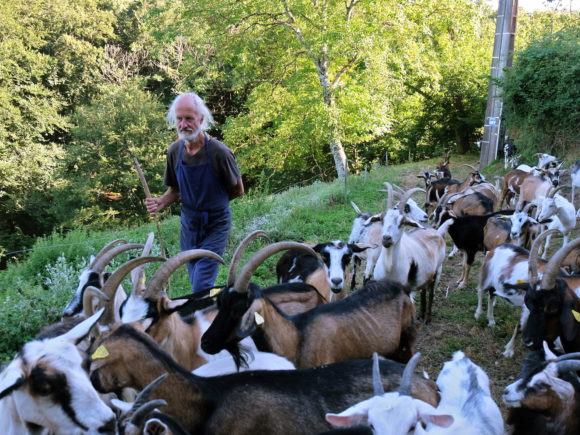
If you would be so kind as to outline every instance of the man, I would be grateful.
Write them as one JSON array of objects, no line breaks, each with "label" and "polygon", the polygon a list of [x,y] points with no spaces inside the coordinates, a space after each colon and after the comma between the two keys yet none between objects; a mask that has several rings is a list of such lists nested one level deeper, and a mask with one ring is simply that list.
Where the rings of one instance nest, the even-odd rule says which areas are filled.
[{"label": "man", "polygon": [[[193,92],[179,95],[170,106],[167,116],[167,123],[176,129],[179,139],[168,147],[164,183],[168,188],[162,196],[146,199],[146,206],[149,214],[156,214],[181,198],[182,205],[181,220],[180,249],[187,250],[196,248],[211,250],[219,255],[223,254],[231,226],[231,215],[229,207],[229,201],[244,194],[244,188],[239,169],[231,150],[222,143],[208,136],[204,132],[213,124],[213,118],[208,108],[200,97]],[[209,258],[200,258],[187,264],[192,291],[196,292],[213,287],[218,272],[219,262]]]}]

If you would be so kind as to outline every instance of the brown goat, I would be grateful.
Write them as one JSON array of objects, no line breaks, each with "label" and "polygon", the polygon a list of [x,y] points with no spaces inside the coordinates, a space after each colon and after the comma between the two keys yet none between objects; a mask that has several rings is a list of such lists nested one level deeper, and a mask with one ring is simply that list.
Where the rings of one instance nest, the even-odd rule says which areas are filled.
[{"label": "brown goat", "polygon": [[[367,398],[373,393],[371,360],[352,360],[321,367],[299,370],[246,372],[223,376],[203,378],[194,375],[179,366],[149,337],[125,324],[103,338],[99,344],[106,352],[106,356],[93,360],[90,367],[91,379],[96,389],[102,392],[116,391],[124,387],[142,389],[165,372],[169,374],[151,395],[151,399],[163,399],[168,402],[162,411],[179,421],[190,433],[253,435],[258,433],[284,435],[305,435],[331,429],[324,417],[325,413],[332,412]],[[435,382],[413,375],[411,395],[436,407],[438,400]],[[380,360],[382,383],[386,392],[398,389],[404,367],[400,364],[386,360]]]}]

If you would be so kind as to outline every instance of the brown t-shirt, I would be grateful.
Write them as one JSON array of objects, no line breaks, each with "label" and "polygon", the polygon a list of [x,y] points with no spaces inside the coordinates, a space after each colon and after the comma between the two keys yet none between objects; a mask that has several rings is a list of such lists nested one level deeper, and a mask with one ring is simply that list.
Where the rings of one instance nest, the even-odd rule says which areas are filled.
[{"label": "brown t-shirt", "polygon": [[[241,175],[235,158],[231,150],[225,145],[216,139],[209,137],[208,147],[212,162],[212,168],[216,177],[225,185],[228,191],[236,184]],[[179,154],[180,147],[183,147],[183,140],[177,140],[170,145],[167,152],[167,158],[164,176],[164,184],[173,187],[178,188],[176,173],[177,161]],[[192,166],[206,163],[208,157],[204,147],[192,157],[184,150],[182,156],[183,164],[187,166]]]}]

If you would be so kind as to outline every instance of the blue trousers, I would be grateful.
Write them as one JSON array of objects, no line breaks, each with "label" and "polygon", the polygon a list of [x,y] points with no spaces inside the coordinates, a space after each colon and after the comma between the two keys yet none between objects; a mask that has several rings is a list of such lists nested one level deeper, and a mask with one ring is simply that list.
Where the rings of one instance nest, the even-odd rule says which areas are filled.
[{"label": "blue trousers", "polygon": [[[180,247],[182,251],[193,249],[204,249],[212,251],[221,256],[223,255],[231,226],[231,212],[227,208],[225,211],[215,212],[194,212],[182,209],[181,219]],[[189,275],[190,282],[192,286],[192,292],[196,292],[210,288],[214,286],[220,263],[213,259],[205,257],[193,260],[186,264]]]}]

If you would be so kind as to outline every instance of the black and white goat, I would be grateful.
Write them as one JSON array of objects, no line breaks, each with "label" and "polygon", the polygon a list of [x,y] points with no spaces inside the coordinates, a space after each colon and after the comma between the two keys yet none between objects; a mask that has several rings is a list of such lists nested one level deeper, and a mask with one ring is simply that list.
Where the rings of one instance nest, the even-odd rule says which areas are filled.
[{"label": "black and white goat", "polygon": [[515,435],[541,434],[550,435],[575,435],[580,433],[580,384],[577,373],[580,369],[580,353],[566,354],[558,357],[550,351],[548,347],[544,342],[544,351],[539,350],[528,354],[522,368],[519,379],[505,388],[502,398],[504,403],[509,409],[507,422],[511,427],[510,434]]},{"label": "black and white goat", "polygon": [[503,149],[504,155],[504,169],[507,169],[509,164],[513,169],[517,164],[517,160],[518,160],[516,156],[517,150],[517,148],[513,142],[506,142]]},{"label": "black and white goat", "polygon": [[51,338],[34,340],[25,344],[22,350],[0,375],[0,419],[3,435],[18,435],[30,433],[41,433],[42,429],[58,434],[82,434],[91,433],[116,434],[115,414],[100,398],[91,383],[85,370],[86,356],[81,355],[75,344],[84,339],[103,313],[102,309],[91,317],[83,321],[63,335]]}]

